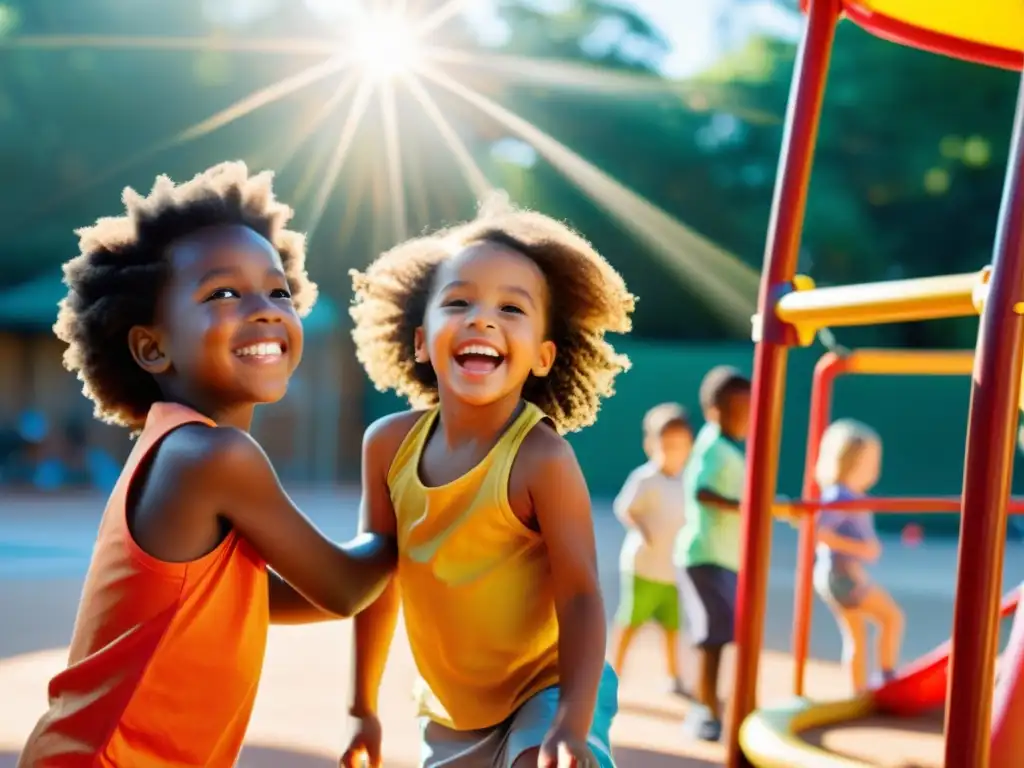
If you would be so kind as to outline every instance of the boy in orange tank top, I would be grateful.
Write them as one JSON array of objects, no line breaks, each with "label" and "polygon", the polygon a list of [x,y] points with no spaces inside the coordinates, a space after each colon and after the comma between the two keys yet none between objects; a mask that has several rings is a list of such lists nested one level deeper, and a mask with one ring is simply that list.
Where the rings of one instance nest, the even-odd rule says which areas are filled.
[{"label": "boy in orange tank top", "polygon": [[617,709],[617,679],[605,660],[606,619],[599,585],[590,497],[573,450],[561,434],[593,424],[602,398],[612,394],[614,377],[629,365],[604,338],[607,332],[627,333],[634,301],[619,275],[577,233],[539,213],[515,210],[496,197],[470,222],[399,245],[375,261],[364,274],[355,274],[354,334],[358,355],[375,386],[407,396],[414,409],[380,419],[367,430],[363,483],[363,530],[398,538],[398,576],[377,600],[356,618],[354,675],[350,712],[353,730],[342,766],[381,766],[381,732],[377,712],[377,694],[400,605],[420,678],[417,687],[425,768],[612,768],[609,728]]},{"label": "boy in orange tank top", "polygon": [[250,176],[243,163],[224,163],[179,186],[160,176],[147,199],[125,190],[126,216],[104,219],[79,232],[81,253],[64,267],[68,290],[54,331],[67,345],[65,365],[79,375],[100,419],[138,432],[138,439],[104,512],[78,611],[67,667],[49,683],[50,707],[30,737],[20,759],[19,768],[143,768],[160,765],[229,768],[236,763],[260,677],[268,622],[295,623],[352,615],[380,594],[395,565],[395,544],[387,534],[368,534],[342,547],[325,538],[288,498],[267,458],[248,433],[255,405],[280,400],[301,357],[303,336],[299,318],[314,302],[317,290],[305,273],[304,237],[285,228],[293,212],[273,197],[270,173]]}]

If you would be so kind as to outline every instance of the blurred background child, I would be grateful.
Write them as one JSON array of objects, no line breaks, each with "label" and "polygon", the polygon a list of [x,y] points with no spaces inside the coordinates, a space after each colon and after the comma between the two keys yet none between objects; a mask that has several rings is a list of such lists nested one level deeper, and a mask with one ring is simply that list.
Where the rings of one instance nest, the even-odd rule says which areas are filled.
[{"label": "blurred background child", "polygon": [[[884,679],[891,678],[898,661],[904,622],[902,611],[887,591],[870,578],[866,565],[878,560],[882,550],[874,526],[873,513],[865,511],[824,510],[819,515],[817,526],[818,544],[814,578],[816,590],[832,611],[839,625],[843,639],[843,662],[849,671],[854,691],[861,692],[868,687],[867,627],[870,622],[877,626],[877,659]],[[862,498],[878,482],[881,469],[882,447],[878,434],[865,424],[845,418],[830,425],[822,439],[816,471],[822,502],[830,502]]]},{"label": "blurred background child", "polygon": [[692,456],[684,474],[687,519],[679,536],[674,559],[679,571],[681,596],[686,615],[689,636],[697,650],[699,673],[698,701],[701,706],[692,708],[686,726],[699,740],[718,741],[721,735],[721,715],[718,694],[720,666],[723,648],[734,640],[734,620],[740,552],[740,498],[743,488],[746,461],[744,444],[748,432],[750,407],[750,380],[739,371],[729,366],[717,366],[705,375],[700,388],[700,402],[706,422],[696,437]]},{"label": "blurred background child", "polygon": [[672,691],[678,695],[685,695],[678,655],[680,620],[679,597],[672,557],[675,540],[685,520],[685,501],[682,482],[682,470],[690,454],[693,442],[692,429],[685,408],[675,403],[663,403],[648,411],[643,421],[643,445],[648,461],[630,474],[614,503],[614,511],[627,530],[620,557],[621,588],[613,645],[613,664],[620,676],[631,643],[639,627],[653,620],[664,632],[666,663]]}]

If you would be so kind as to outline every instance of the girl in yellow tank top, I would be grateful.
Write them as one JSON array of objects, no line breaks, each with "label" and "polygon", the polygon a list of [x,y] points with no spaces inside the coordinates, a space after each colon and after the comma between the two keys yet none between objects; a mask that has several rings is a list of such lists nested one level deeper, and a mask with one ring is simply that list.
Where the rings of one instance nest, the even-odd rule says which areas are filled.
[{"label": "girl in yellow tank top", "polygon": [[381,730],[376,715],[377,692],[400,604],[420,678],[416,692],[422,723],[424,768],[613,767],[608,731],[617,709],[617,679],[605,663],[605,614],[599,585],[589,495],[574,453],[561,434],[591,424],[616,375],[629,364],[605,340],[605,332],[628,332],[634,300],[615,271],[583,239],[562,224],[537,213],[514,210],[498,199],[467,224],[398,245],[355,277],[354,334],[359,358],[377,387],[403,394],[416,409],[381,419],[366,431],[363,459],[363,529],[398,537],[398,575],[379,600],[356,618],[355,669],[350,713],[358,724],[341,765],[380,765]]}]

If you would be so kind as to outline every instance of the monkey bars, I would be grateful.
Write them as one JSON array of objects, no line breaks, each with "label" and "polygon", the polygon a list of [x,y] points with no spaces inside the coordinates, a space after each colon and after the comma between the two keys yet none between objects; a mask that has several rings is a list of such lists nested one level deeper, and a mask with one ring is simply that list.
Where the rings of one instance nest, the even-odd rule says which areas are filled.
[{"label": "monkey bars", "polygon": [[762,642],[788,348],[809,341],[808,334],[828,323],[863,324],[981,312],[981,320],[974,361],[966,453],[946,729],[945,768],[978,768],[989,765],[994,669],[1003,556],[1024,348],[1024,317],[1020,314],[1024,279],[1024,79],[1018,103],[990,276],[984,289],[976,289],[978,279],[962,275],[925,283],[897,281],[896,289],[916,296],[910,301],[893,296],[893,282],[860,289],[814,289],[796,274],[809,182],[829,61],[837,22],[843,13],[879,36],[943,54],[1018,70],[1024,66],[1024,5],[1021,0],[978,0],[969,4],[956,0],[803,0],[809,18],[795,66],[770,217],[754,332],[755,341],[751,431],[742,512],[742,537],[736,625],[736,671],[726,738],[728,768],[753,765],[740,747],[739,731],[756,704],[756,682]]},{"label": "monkey bars", "polygon": [[989,271],[983,270],[977,273],[878,282],[835,287],[815,288],[808,278],[798,275],[794,280],[793,289],[780,297],[776,306],[776,315],[780,320],[796,329],[798,337],[804,343],[809,343],[817,331],[827,327],[879,324],[978,315],[982,310],[988,287]]}]

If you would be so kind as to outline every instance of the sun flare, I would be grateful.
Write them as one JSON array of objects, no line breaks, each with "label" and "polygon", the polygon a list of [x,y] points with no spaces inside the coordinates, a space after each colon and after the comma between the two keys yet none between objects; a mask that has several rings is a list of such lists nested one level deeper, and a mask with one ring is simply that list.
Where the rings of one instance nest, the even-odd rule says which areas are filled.
[{"label": "sun flare", "polygon": [[415,71],[420,63],[422,54],[421,42],[410,23],[398,15],[391,14],[373,16],[360,23],[354,32],[353,39],[357,61],[369,77],[378,80],[387,80]]}]

